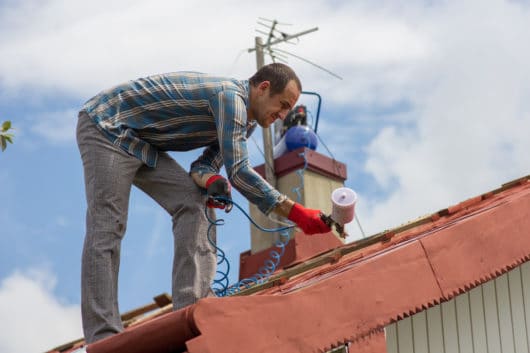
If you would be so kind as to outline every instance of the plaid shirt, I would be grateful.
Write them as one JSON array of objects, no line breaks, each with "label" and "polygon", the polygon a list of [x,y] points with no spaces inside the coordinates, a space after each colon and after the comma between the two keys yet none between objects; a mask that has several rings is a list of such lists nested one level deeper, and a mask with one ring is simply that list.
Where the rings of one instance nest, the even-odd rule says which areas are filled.
[{"label": "plaid shirt", "polygon": [[247,111],[249,91],[249,84],[247,80],[242,81],[192,72],[177,72],[146,77],[131,81],[101,92],[86,103],[83,108],[94,121],[103,134],[113,143],[151,167],[156,166],[159,151],[185,151],[201,147],[206,147],[201,156],[191,164],[191,172],[203,173],[218,173],[224,163],[227,175],[233,186],[251,202],[257,205],[262,212],[268,214],[277,203],[285,198],[252,169],[249,163],[246,141],[256,126],[256,121],[247,122]]}]

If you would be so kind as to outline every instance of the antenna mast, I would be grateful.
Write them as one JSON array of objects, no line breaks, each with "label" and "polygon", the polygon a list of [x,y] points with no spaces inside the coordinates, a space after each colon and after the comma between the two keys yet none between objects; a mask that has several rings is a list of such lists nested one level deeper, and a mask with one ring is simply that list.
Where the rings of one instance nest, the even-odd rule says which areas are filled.
[{"label": "antenna mast", "polygon": [[[267,36],[267,41],[263,44],[263,40],[260,36],[255,37],[255,44],[254,48],[248,48],[249,53],[256,51],[256,58],[257,70],[264,66],[265,49],[267,50],[273,61],[279,60],[284,61],[282,58],[282,54],[275,53],[272,47],[283,42],[287,42],[292,39],[297,39],[301,36],[318,30],[318,27],[307,30],[291,35],[288,34],[277,29],[277,25],[288,25],[290,24],[280,23],[278,21],[259,18],[258,24],[267,28],[268,28],[268,33],[257,29],[256,31]],[[263,129],[263,140],[265,159],[265,172],[266,180],[274,187],[276,187],[276,180],[274,168],[274,164],[272,138],[272,127]],[[268,22],[268,24],[264,23],[263,21]]]}]

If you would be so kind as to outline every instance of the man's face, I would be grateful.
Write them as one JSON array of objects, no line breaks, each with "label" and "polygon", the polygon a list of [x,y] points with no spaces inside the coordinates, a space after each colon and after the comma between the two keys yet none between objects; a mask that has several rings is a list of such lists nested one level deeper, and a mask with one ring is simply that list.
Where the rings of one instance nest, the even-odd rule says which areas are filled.
[{"label": "man's face", "polygon": [[254,118],[261,127],[268,128],[276,119],[285,119],[286,115],[294,106],[300,95],[300,92],[294,80],[290,80],[282,93],[270,95],[270,81],[262,81],[257,87],[255,99],[250,108],[253,120]]}]

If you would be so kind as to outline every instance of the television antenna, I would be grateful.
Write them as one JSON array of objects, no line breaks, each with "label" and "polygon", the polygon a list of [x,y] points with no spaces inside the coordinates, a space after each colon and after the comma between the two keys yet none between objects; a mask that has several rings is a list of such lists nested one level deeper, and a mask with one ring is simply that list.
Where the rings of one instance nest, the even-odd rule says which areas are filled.
[{"label": "television antenna", "polygon": [[[255,47],[247,49],[249,53],[256,51],[257,64],[258,69],[264,65],[264,58],[259,58],[259,56],[265,56],[265,50],[273,62],[279,61],[287,63],[287,57],[290,56],[305,62],[322,70],[334,77],[342,80],[342,77],[323,67],[307,59],[283,49],[272,47],[277,44],[284,43],[295,45],[300,42],[300,36],[314,32],[318,30],[318,26],[292,35],[282,30],[279,29],[279,26],[289,26],[292,24],[278,22],[277,20],[271,20],[259,17],[257,22],[260,26],[265,27],[268,31],[266,32],[261,29],[256,29],[255,31],[266,36],[267,40],[264,44],[262,39],[261,42],[255,44]],[[257,41],[260,37],[256,37]],[[294,42],[291,40],[297,40]]]},{"label": "television antenna", "polygon": [[[293,34],[289,34],[280,28],[280,26],[289,26],[292,24],[277,22],[279,21],[259,17],[257,23],[261,27],[255,30],[266,37],[266,43],[261,36],[255,37],[255,47],[247,49],[249,53],[256,51],[256,57],[257,71],[265,65],[265,53],[268,54],[273,62],[280,61],[286,63],[289,56],[296,58],[316,67],[337,78],[342,80],[342,77],[321,66],[302,57],[285,50],[274,47],[281,43],[286,43],[294,45],[298,44],[301,36],[317,31],[319,27],[316,27]],[[269,184],[276,188],[276,179],[274,171],[273,145],[272,142],[272,127],[263,129],[263,140],[265,160],[265,177]],[[276,130],[282,126],[275,126]]]}]

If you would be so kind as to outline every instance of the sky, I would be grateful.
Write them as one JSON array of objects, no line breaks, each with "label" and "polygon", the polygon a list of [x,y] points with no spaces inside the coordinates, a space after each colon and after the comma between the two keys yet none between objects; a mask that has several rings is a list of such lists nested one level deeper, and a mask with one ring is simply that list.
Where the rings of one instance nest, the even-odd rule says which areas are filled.
[{"label": "sky", "polygon": [[[86,207],[82,166],[75,139],[76,114],[84,102],[101,90],[130,79],[171,71],[192,70],[246,79],[257,69],[255,55],[245,50],[253,46],[259,17],[279,20],[281,31],[292,34],[318,26],[318,31],[302,36],[298,42],[277,47],[318,64],[343,78],[339,79],[291,55],[287,62],[296,70],[306,91],[317,92],[323,97],[318,132],[330,152],[321,145],[316,150],[348,164],[346,185],[359,194],[355,211],[367,237],[501,186],[508,181],[530,174],[530,44],[530,4],[526,1],[477,0],[339,1],[220,1],[120,0],[116,1],[0,0],[0,121],[12,120],[15,142],[0,154],[0,352],[11,353],[43,351],[82,336],[80,317],[80,256],[83,242]],[[172,237],[170,217],[140,190],[132,189],[127,232],[122,245],[119,291],[121,312],[149,303],[155,295],[171,290]],[[218,241],[232,264],[231,278],[236,279],[240,253],[250,248],[249,223],[236,209],[224,217],[227,224],[218,230]],[[260,131],[248,142],[251,164],[262,164]],[[171,154],[186,169],[200,151]],[[316,102],[307,96],[300,99],[315,117]],[[361,237],[359,228],[353,223],[347,226],[352,240]],[[246,201],[236,191],[233,198],[246,208]]]}]

